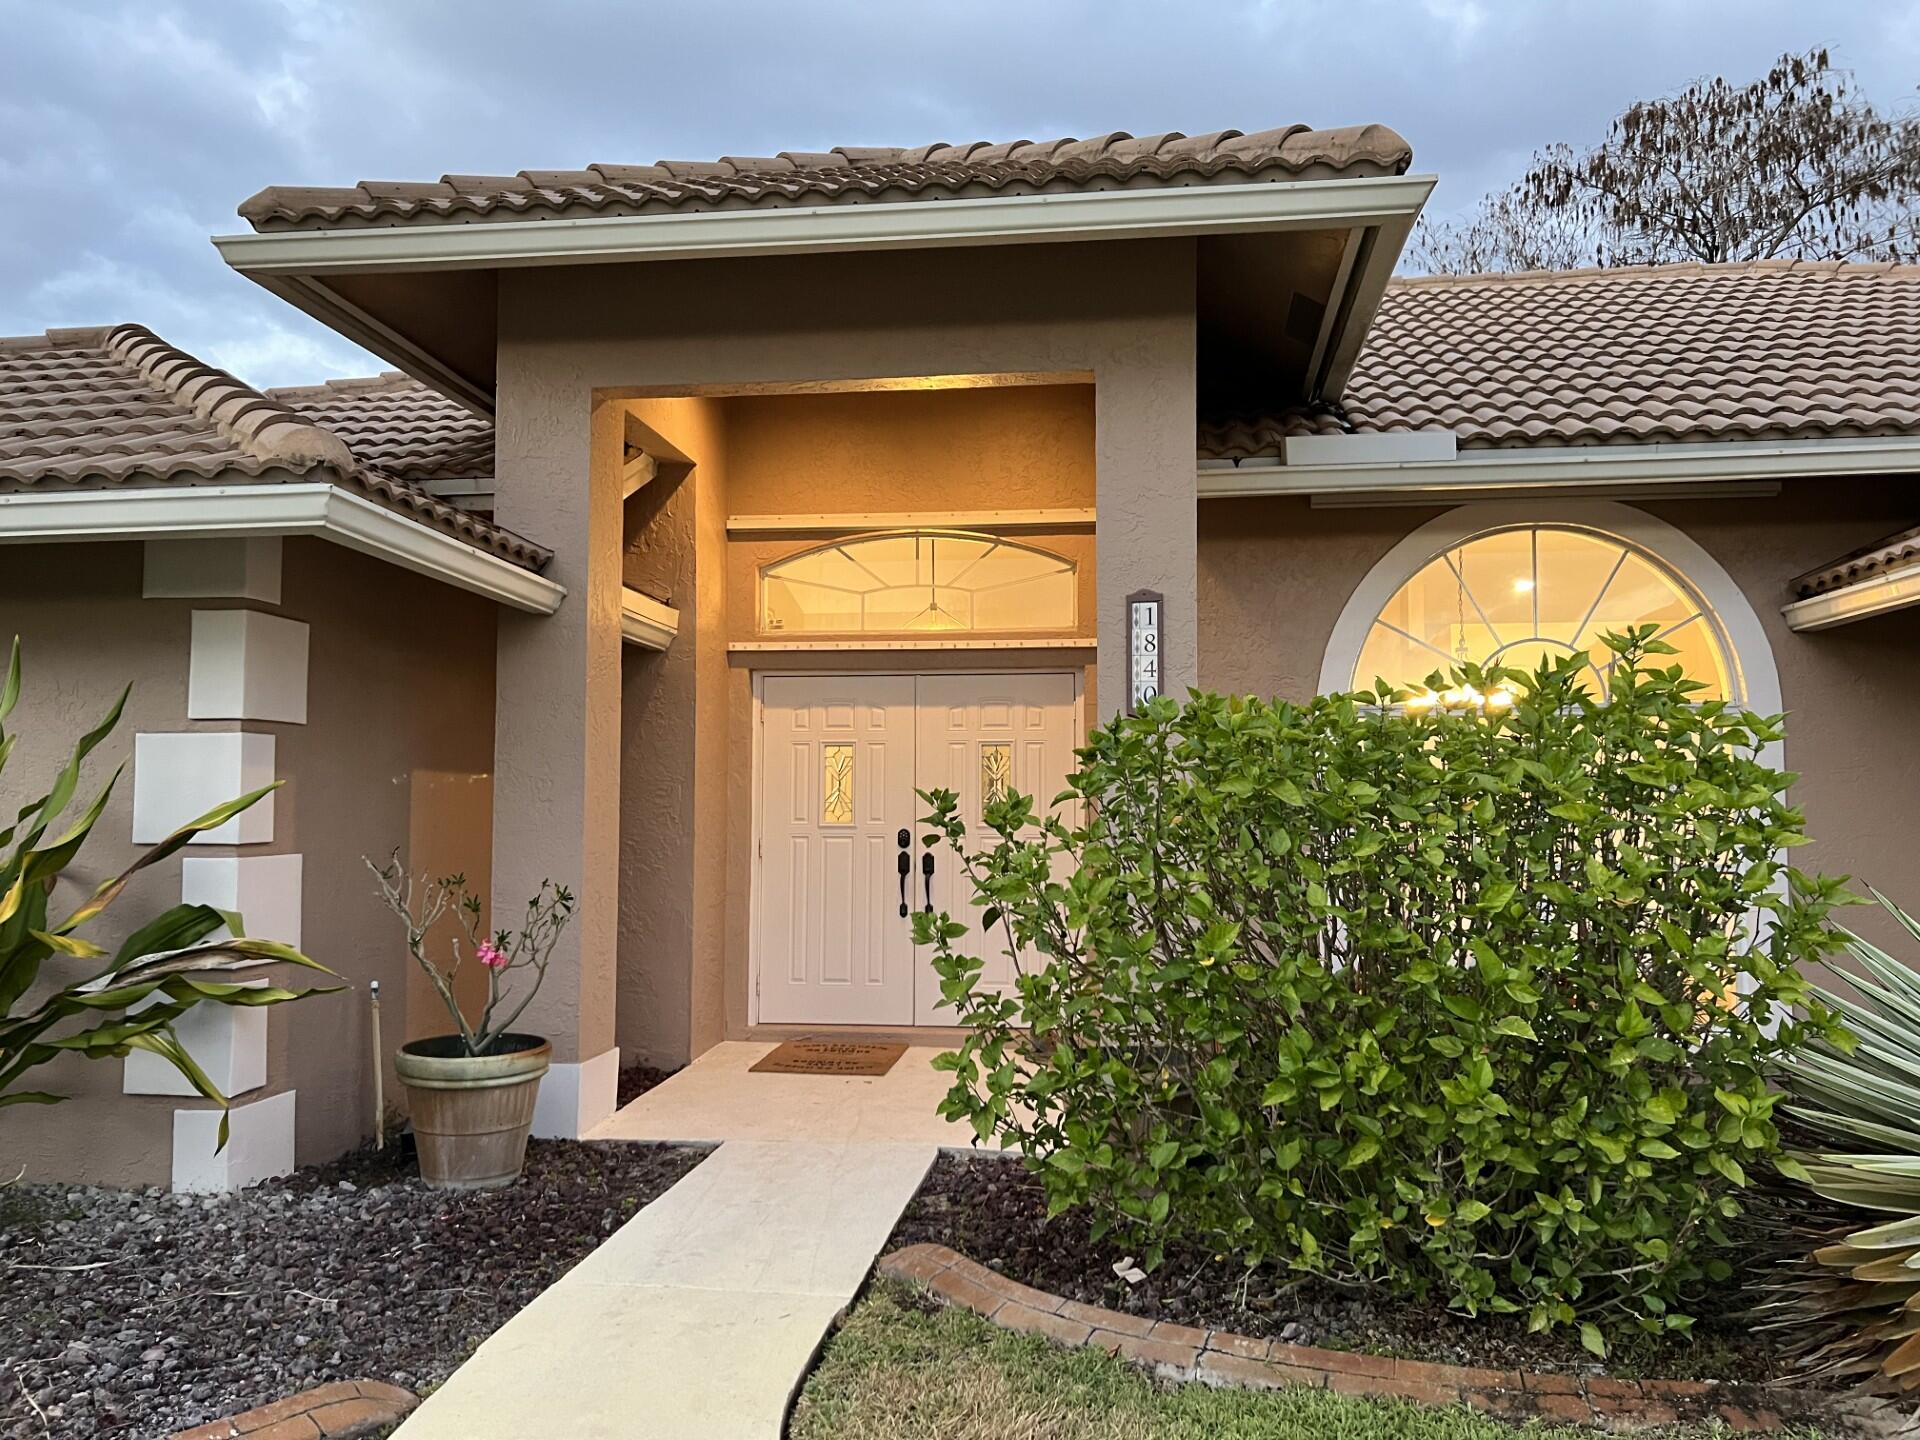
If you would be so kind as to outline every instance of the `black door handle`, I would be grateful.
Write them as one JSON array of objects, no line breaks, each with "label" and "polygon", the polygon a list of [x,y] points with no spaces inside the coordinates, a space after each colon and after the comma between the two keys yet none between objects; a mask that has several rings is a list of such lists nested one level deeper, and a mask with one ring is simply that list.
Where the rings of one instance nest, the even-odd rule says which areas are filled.
[{"label": "black door handle", "polygon": [[933,913],[932,881],[935,870],[935,861],[933,853],[930,849],[923,852],[921,866],[925,892],[925,911],[929,914]]},{"label": "black door handle", "polygon": [[897,862],[899,893],[899,916],[904,919],[909,915],[910,909],[907,899],[908,878],[911,872],[911,863],[909,855],[903,850],[897,855]]}]

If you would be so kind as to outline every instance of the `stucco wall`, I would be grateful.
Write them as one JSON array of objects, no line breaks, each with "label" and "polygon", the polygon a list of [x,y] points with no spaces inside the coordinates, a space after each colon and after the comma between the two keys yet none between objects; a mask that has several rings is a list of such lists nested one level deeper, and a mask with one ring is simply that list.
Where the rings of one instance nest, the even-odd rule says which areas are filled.
[{"label": "stucco wall", "polygon": [[671,601],[680,613],[680,632],[665,653],[627,648],[623,663],[619,917],[616,1039],[625,1063],[680,1064],[718,1037],[724,951],[725,775],[728,728],[724,695],[726,643],[725,531],[731,434],[718,401],[700,399],[650,399],[631,402],[633,416],[693,462],[672,464],[626,502],[625,582]]},{"label": "stucco wall", "polygon": [[743,396],[727,400],[732,512],[745,515],[1066,508],[1094,505],[1094,390],[1089,384],[1002,386],[809,395]]},{"label": "stucco wall", "polygon": [[[135,687],[120,727],[95,753],[88,777],[96,785],[132,757],[136,733],[243,729],[275,736],[278,777],[273,842],[244,848],[195,845],[191,855],[303,854],[303,948],[339,972],[352,989],[269,1012],[267,1084],[236,1099],[241,1103],[292,1088],[297,1091],[297,1160],[325,1159],[357,1142],[372,1126],[367,979],[382,979],[387,1046],[397,1044],[419,1020],[408,1004],[409,963],[393,925],[374,899],[362,859],[426,837],[433,853],[412,858],[440,873],[466,867],[485,886],[485,791],[492,765],[492,605],[318,540],[289,540],[283,547],[282,605],[230,599],[142,599],[143,549],[138,543],[7,548],[0,571],[0,641],[22,635],[27,685],[9,728],[23,738],[0,783],[0,802],[10,812],[43,787],[81,732],[97,722],[125,683]],[[0,1110],[0,1157],[35,1178],[164,1186],[172,1169],[172,1114],[197,1100],[121,1094],[122,1062],[61,1061],[36,1073],[34,1084],[75,1096],[67,1105]],[[308,723],[188,721],[186,713],[193,610],[240,605],[309,621]],[[128,864],[142,850],[131,843],[133,776],[129,767],[62,892],[67,900]],[[157,911],[179,902],[181,856],[144,871],[88,935],[110,948]],[[400,1099],[389,1068],[388,1096]],[[446,814],[466,823],[435,825]]]},{"label": "stucco wall", "polygon": [[[1815,635],[1794,633],[1780,614],[1790,578],[1912,523],[1912,502],[1904,480],[1789,481],[1778,497],[1638,503],[1639,507],[1684,531],[1731,574],[1756,611],[1770,641],[1788,715],[1787,767],[1801,776],[1790,797],[1806,811],[1813,844],[1794,853],[1801,867],[1852,874],[1920,904],[1920,855],[1913,818],[1920,789],[1911,773],[1912,717],[1920,711],[1920,672],[1906,660],[1920,651],[1920,611],[1906,610]],[[1200,507],[1199,583],[1202,614],[1202,682],[1211,689],[1299,699],[1313,694],[1332,627],[1360,579],[1396,542],[1440,511],[1434,508],[1314,508],[1302,500],[1204,501]],[[1856,911],[1848,917],[1874,927],[1875,917]]]},{"label": "stucco wall", "polygon": [[[55,893],[53,909],[74,905],[98,883],[121,871],[141,853],[132,843],[132,762],[136,732],[185,729],[190,623],[188,603],[142,601],[142,547],[137,544],[8,546],[0,552],[0,646],[22,639],[23,692],[6,728],[19,740],[0,778],[0,807],[8,817],[45,791],[81,735],[99,723],[125,684],[133,687],[120,726],[94,751],[73,809],[85,805],[120,765],[126,767],[85,848]],[[88,1062],[66,1058],[28,1073],[26,1086],[71,1096],[64,1105],[0,1108],[0,1180],[25,1167],[28,1180],[86,1179],[117,1185],[165,1185],[171,1172],[172,1111],[183,1102],[166,1096],[122,1096],[120,1061]],[[111,950],[154,913],[180,900],[180,857],[171,858],[138,876],[113,906],[83,934]],[[92,973],[86,963],[53,959],[43,966],[43,985],[28,997],[30,1004],[50,982]]]},{"label": "stucco wall", "polygon": [[329,1158],[359,1142],[372,1127],[372,1055],[368,981],[380,979],[386,1097],[394,1108],[405,1102],[392,1068],[390,1051],[410,1035],[447,1033],[452,1027],[434,994],[420,985],[397,921],[381,906],[365,863],[401,848],[411,870],[437,876],[462,872],[485,896],[493,755],[494,604],[322,540],[296,539],[285,542],[281,613],[310,622],[307,724],[246,724],[276,733],[279,772],[288,782],[277,797],[275,850],[303,854],[303,940],[306,951],[339,973],[351,989],[272,1011],[269,1087],[297,1089],[297,1157],[302,1164]]},{"label": "stucco wall", "polygon": [[[1188,241],[1044,247],[989,254],[957,251],[522,271],[502,275],[500,296],[501,516],[560,548],[556,569],[578,614],[599,602],[579,592],[599,540],[579,526],[540,522],[557,503],[567,517],[606,460],[589,441],[608,402],[679,396],[719,398],[749,418],[726,438],[726,483],[695,494],[672,526],[720,536],[726,514],[1085,506],[1093,473],[1103,524],[1096,587],[1113,561],[1130,580],[1169,592],[1169,646],[1192,667],[1194,249]],[[689,704],[673,666],[725,664],[724,630],[707,631],[706,616],[740,627],[738,569],[733,598],[709,592],[696,538],[691,606],[681,559],[660,554],[692,660],[625,658],[621,761],[603,770],[567,707],[543,714],[539,698],[502,689],[501,732],[532,737],[550,725],[569,794],[624,788],[615,879],[620,886],[619,982],[601,980],[604,956],[581,954],[579,990],[557,996],[555,1023],[582,1031],[595,1007],[618,1016],[621,1048],[678,1060],[679,1022],[646,1014],[649,1004],[679,1014],[678,981],[630,982],[627,969],[672,963],[651,950],[642,883],[664,884],[677,855],[695,856],[690,892],[676,874],[656,925],[669,936],[722,937],[724,948],[688,960],[686,1054],[745,1027],[747,892],[751,843],[751,704],[746,664],[733,656],[720,726],[696,699],[691,808],[663,783],[679,742],[667,732]],[[900,483],[894,454],[861,449],[858,427],[841,419],[897,397],[901,443],[945,433],[955,449],[939,489]],[[556,845],[598,866],[596,842],[576,840],[577,810],[553,787],[545,810],[496,833],[501,874]],[[834,394],[873,379],[1005,375],[1046,382],[1006,401],[995,391]],[[597,654],[561,623],[541,687],[589,693]],[[1009,449],[983,461],[973,409],[1008,403],[1041,461]],[[1087,616],[1105,645],[1118,645],[1122,616],[1115,595],[1102,595]],[[503,657],[525,645],[502,624]],[[783,388],[815,392],[793,398],[764,393]]]}]

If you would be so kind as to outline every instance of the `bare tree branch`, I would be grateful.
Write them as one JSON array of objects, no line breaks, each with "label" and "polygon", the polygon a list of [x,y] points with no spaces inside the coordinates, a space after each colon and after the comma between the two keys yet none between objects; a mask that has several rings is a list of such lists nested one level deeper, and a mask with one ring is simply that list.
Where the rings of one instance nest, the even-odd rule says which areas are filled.
[{"label": "bare tree branch", "polygon": [[1834,68],[1825,49],[1783,56],[1764,77],[1738,88],[1723,78],[1698,81],[1677,94],[1633,104],[1614,121],[1604,142],[1583,154],[1559,144],[1536,153],[1526,174],[1510,188],[1488,195],[1464,221],[1422,223],[1408,255],[1410,268],[1436,273],[1786,258],[1905,261],[1920,255],[1920,125],[1911,112],[1883,113],[1853,91],[1851,73]]}]

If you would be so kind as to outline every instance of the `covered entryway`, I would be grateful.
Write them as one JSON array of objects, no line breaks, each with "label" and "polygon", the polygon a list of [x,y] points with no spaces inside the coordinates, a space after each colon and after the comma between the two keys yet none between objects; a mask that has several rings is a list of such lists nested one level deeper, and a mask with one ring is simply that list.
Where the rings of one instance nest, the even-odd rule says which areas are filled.
[{"label": "covered entryway", "polygon": [[[752,967],[758,1022],[770,1024],[877,1025],[952,1024],[956,1014],[942,1003],[929,957],[913,947],[911,911],[931,906],[970,923],[977,918],[966,881],[950,849],[923,844],[921,791],[953,790],[972,835],[983,844],[982,807],[1010,789],[1035,796],[1044,807],[1064,787],[1079,734],[1079,677],[1072,673],[765,675],[758,678],[759,730]],[[984,983],[1011,989],[1014,965],[996,946],[987,945]]]}]

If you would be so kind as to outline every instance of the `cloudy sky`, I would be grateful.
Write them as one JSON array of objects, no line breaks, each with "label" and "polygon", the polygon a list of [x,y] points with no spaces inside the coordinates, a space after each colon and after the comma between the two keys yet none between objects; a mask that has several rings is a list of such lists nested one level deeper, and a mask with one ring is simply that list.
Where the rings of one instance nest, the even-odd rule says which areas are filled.
[{"label": "cloudy sky", "polygon": [[377,368],[377,362],[224,269],[206,237],[238,229],[236,203],[265,184],[324,184],[799,149],[1087,134],[1386,122],[1413,142],[1416,169],[1442,176],[1433,208],[1452,212],[1515,176],[1542,143],[1595,141],[1623,105],[1709,75],[1756,77],[1781,51],[1826,45],[1877,103],[1907,106],[1920,79],[1920,0],[1179,0],[978,0],[935,6],[916,0],[631,0],[622,4],[564,0],[0,0],[0,335],[133,319],[257,385],[297,383]]}]

